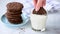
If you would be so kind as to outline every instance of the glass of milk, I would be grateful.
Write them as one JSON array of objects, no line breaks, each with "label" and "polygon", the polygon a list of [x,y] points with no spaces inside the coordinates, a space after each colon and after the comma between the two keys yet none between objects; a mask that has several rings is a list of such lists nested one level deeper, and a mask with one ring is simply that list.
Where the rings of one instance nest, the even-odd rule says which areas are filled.
[{"label": "glass of milk", "polygon": [[46,22],[47,18],[47,14],[43,15],[31,14],[30,17],[32,29],[36,31],[45,31]]},{"label": "glass of milk", "polygon": [[32,29],[40,31],[38,30],[42,31],[46,31],[45,30],[46,23],[47,15],[41,15],[31,14],[31,18],[30,16],[31,21]]}]

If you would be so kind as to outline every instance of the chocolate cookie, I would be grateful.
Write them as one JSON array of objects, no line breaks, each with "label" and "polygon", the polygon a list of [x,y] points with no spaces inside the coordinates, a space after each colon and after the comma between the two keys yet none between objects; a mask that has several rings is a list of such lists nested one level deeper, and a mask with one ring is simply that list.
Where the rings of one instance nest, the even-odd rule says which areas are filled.
[{"label": "chocolate cookie", "polygon": [[8,10],[8,9],[6,10],[12,13],[18,13],[22,12],[22,9],[15,11],[17,10]]},{"label": "chocolate cookie", "polygon": [[22,18],[22,16],[18,14],[17,15],[13,15],[5,13],[7,14],[4,15],[8,18]]},{"label": "chocolate cookie", "polygon": [[18,11],[22,9],[23,8],[23,4],[22,4],[18,2],[12,2],[7,4],[7,9],[10,11],[14,10],[12,11]]},{"label": "chocolate cookie", "polygon": [[7,11],[6,13],[12,15],[21,15],[23,13],[21,12],[11,12]]},{"label": "chocolate cookie", "polygon": [[33,10],[33,14],[43,15],[48,13],[46,11],[42,6],[39,10],[40,11],[35,11],[35,9]]},{"label": "chocolate cookie", "polygon": [[21,19],[8,19],[9,22],[15,24],[19,24],[23,22],[23,20]]}]

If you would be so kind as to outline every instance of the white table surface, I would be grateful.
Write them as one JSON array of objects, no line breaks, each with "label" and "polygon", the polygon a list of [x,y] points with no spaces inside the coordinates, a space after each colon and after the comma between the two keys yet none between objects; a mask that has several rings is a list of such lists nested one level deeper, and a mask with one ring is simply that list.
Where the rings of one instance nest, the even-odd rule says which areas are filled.
[{"label": "white table surface", "polygon": [[[36,32],[31,29],[31,24],[30,24],[30,21],[28,21],[28,23],[25,26],[22,27],[23,29],[22,31],[21,28],[20,29],[13,29],[13,28],[9,28],[2,23],[0,19],[0,34],[19,34],[20,33],[20,34],[60,34],[60,14],[50,14],[48,15],[47,23],[46,23],[46,28],[48,29],[45,32],[41,32],[39,31],[39,32]],[[1,15],[1,14],[0,14]],[[1,16],[0,17],[1,17]]]},{"label": "white table surface", "polygon": [[[10,28],[9,28],[6,26],[4,24],[1,20],[1,16],[5,13],[2,11],[0,11],[0,34],[60,34],[60,14],[59,13],[49,14],[48,13],[48,18],[46,24],[46,30],[47,31],[43,32],[38,31],[40,32],[33,31],[31,28],[31,24],[29,19],[28,23],[20,28],[14,28],[16,29]],[[1,1],[2,1],[3,0],[1,0]]]}]

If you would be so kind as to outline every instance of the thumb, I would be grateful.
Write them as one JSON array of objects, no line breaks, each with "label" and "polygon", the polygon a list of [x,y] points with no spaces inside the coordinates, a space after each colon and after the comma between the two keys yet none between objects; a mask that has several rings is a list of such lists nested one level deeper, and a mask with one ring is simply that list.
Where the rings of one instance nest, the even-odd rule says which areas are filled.
[{"label": "thumb", "polygon": [[37,11],[41,8],[39,7],[43,7],[43,0],[38,0],[36,6],[35,10]]},{"label": "thumb", "polygon": [[34,8],[36,8],[37,0],[33,0]]}]

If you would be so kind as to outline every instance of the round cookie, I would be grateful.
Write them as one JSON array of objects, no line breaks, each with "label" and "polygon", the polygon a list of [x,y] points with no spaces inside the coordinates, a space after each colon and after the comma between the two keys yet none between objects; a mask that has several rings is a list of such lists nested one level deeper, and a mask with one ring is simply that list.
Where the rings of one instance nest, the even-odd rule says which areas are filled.
[{"label": "round cookie", "polygon": [[18,2],[12,2],[7,4],[7,9],[10,10],[18,11],[22,9],[23,8],[23,4],[22,4]]},{"label": "round cookie", "polygon": [[21,19],[21,17],[16,17],[18,18],[14,17],[7,17],[7,19]]},{"label": "round cookie", "polygon": [[6,10],[12,13],[18,13],[22,12],[22,9],[18,10],[8,10],[8,9]]},{"label": "round cookie", "polygon": [[21,14],[20,15],[23,13],[19,11],[17,12],[13,12],[7,11],[6,13],[13,15]]},{"label": "round cookie", "polygon": [[42,15],[47,14],[47,13],[43,7],[40,7],[39,11],[35,11],[35,9],[33,10],[33,14],[35,14]]},{"label": "round cookie", "polygon": [[8,19],[9,22],[14,24],[18,24],[23,22],[23,20],[21,19]]},{"label": "round cookie", "polygon": [[6,13],[5,15],[6,17],[11,19],[12,18],[22,18],[22,16],[18,15],[14,15],[8,14]]}]

